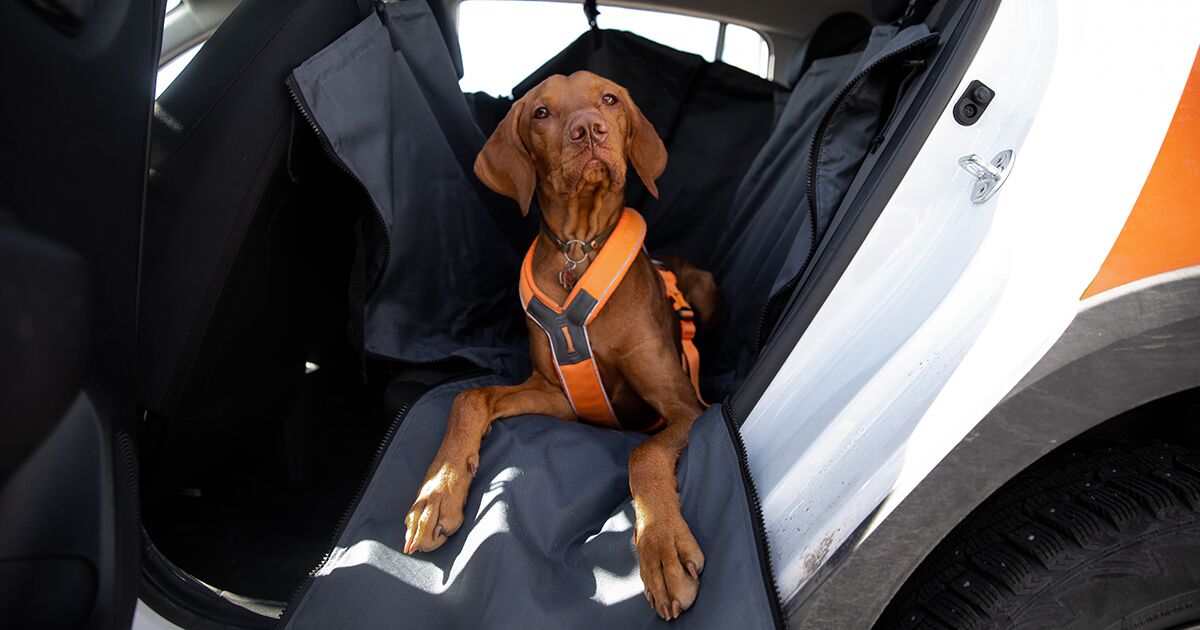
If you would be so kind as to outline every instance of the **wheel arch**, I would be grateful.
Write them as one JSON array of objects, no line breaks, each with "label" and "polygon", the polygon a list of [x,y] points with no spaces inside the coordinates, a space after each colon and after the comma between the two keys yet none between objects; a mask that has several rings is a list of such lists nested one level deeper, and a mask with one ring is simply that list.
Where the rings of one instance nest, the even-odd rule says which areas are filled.
[{"label": "wheel arch", "polygon": [[1114,438],[1151,429],[1145,422],[1121,422],[1132,411],[1200,386],[1200,265],[1159,274],[1085,299],[1076,318],[1042,359],[857,547],[848,552],[811,596],[788,610],[791,627],[870,628],[911,574],[953,528],[1004,485],[1053,450],[1089,431],[1103,430]]}]

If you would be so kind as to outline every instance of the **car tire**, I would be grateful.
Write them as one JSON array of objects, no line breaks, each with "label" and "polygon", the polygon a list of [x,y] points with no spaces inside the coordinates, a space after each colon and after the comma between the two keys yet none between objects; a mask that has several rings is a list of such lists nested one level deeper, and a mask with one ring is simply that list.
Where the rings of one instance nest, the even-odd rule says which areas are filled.
[{"label": "car tire", "polygon": [[946,538],[914,574],[882,617],[876,629],[972,629],[1155,630],[1200,627],[1200,450],[1166,443],[1087,444],[1051,455],[1002,489]]}]

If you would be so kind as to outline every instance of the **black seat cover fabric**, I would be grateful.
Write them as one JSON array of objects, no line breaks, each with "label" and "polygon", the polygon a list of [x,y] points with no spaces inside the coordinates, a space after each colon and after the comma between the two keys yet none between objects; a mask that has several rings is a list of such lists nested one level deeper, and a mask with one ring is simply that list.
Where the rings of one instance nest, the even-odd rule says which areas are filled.
[{"label": "black seat cover fabric", "polygon": [[624,31],[593,30],[584,34],[512,90],[517,99],[553,73],[568,75],[578,70],[589,70],[624,86],[657,130],[668,150],[668,167],[656,184],[660,198],[651,197],[637,177],[626,181],[626,202],[647,218],[647,247],[654,256],[680,255],[703,268],[710,269],[718,244],[730,225],[735,190],[742,175],[770,134],[775,97],[782,87],[723,62],[710,63],[696,55],[676,50]]},{"label": "black seat cover fabric", "polygon": [[[936,39],[923,24],[902,29],[889,25],[874,27],[864,51],[814,60],[798,80],[775,129],[742,180],[737,192],[730,225],[717,249],[717,256],[711,268],[726,299],[722,326],[716,338],[702,348],[702,356],[706,366],[706,391],[728,394],[749,368],[771,327],[767,310],[772,297],[780,294],[803,271],[812,249],[824,234],[882,124],[892,91],[904,72],[900,60],[923,57]],[[814,155],[814,143],[819,135],[819,156]]]},{"label": "black seat cover fabric", "polygon": [[[271,231],[272,214],[293,186],[285,167],[292,135],[294,108],[279,86],[291,69],[359,21],[353,2],[331,3],[318,0],[247,0],[235,10],[176,81],[157,101],[152,131],[151,172],[144,231],[140,310],[139,378],[143,405],[167,415],[189,412],[201,403],[188,404],[189,393],[212,386],[209,375],[228,367],[218,358],[202,356],[234,343],[228,339],[249,323],[241,312],[232,325],[221,312],[239,308],[228,284],[235,266],[269,272],[260,257],[274,239],[294,238]],[[267,327],[250,332],[265,346],[285,329],[277,318],[267,318]],[[250,314],[270,307],[261,296],[248,295]],[[246,352],[237,361],[260,361],[278,352]],[[295,357],[289,364],[297,370],[304,359]]]},{"label": "black seat cover fabric", "polygon": [[148,485],[167,484],[170,475],[224,463],[211,453],[220,453],[252,427],[263,425],[291,406],[302,383],[305,360],[325,361],[308,353],[323,342],[318,331],[326,322],[343,327],[344,316],[331,311],[343,303],[345,273],[338,264],[352,252],[348,217],[358,212],[355,201],[331,202],[350,199],[344,186],[353,184],[323,157],[314,139],[295,133],[298,116],[281,83],[297,64],[333,41],[359,20],[354,3],[319,0],[244,0],[156,103],[151,133],[150,174],[143,228],[138,331],[139,404],[149,411],[146,434],[155,438],[145,465],[155,468]]},{"label": "black seat cover fabric", "polygon": [[855,13],[844,12],[832,15],[820,23],[817,27],[796,49],[789,60],[785,72],[784,83],[791,87],[795,86],[799,79],[817,59],[839,56],[852,53],[866,41],[872,28],[870,21],[865,17]]},{"label": "black seat cover fabric", "polygon": [[858,51],[865,45],[872,27],[871,22],[865,17],[855,13],[842,12],[832,15],[820,23],[794,50],[786,65],[782,81],[790,91],[782,91],[776,95],[776,122],[782,114],[792,94],[791,90],[816,59],[845,55]]},{"label": "black seat cover fabric", "polygon": [[[473,159],[487,137],[474,118],[478,115],[489,128],[510,104],[481,95],[462,97],[452,63],[423,1],[394,3],[390,43],[381,36],[383,25],[361,24],[339,41],[339,50],[312,58],[293,72],[295,87],[338,158],[371,194],[386,238],[375,239],[366,267],[374,289],[366,303],[364,349],[374,356],[421,363],[456,355],[509,375],[527,370],[525,329],[515,292],[518,263],[533,236],[536,219],[522,219],[514,203],[485,190],[473,173]],[[681,255],[706,268],[729,226],[736,184],[769,134],[776,85],[732,67],[676,51],[632,34],[616,31],[592,31],[582,36],[513,91],[518,97],[547,76],[587,68],[625,85],[667,144],[670,156],[667,171],[658,182],[660,201],[649,196],[636,178],[629,179],[626,201],[648,219],[648,246],[655,255]]]},{"label": "black seat cover fabric", "polygon": [[409,556],[403,555],[404,517],[444,432],[452,399],[462,389],[501,382],[494,376],[440,386],[424,396],[410,409],[327,561],[290,605],[283,623],[288,628],[387,628],[399,626],[425,629],[646,628],[758,629],[775,627],[756,548],[750,511],[732,444],[719,407],[712,407],[698,420],[677,470],[683,513],[707,558],[698,599],[693,608],[671,623],[660,620],[645,602],[632,536],[633,511],[628,493],[627,456],[646,437],[536,415],[498,421],[482,445],[479,469],[467,501],[464,526],[437,551]]}]

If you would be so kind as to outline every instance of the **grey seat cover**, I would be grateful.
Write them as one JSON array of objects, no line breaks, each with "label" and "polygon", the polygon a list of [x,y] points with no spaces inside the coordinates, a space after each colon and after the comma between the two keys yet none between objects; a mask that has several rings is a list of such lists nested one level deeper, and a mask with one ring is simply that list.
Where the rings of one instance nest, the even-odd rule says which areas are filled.
[{"label": "grey seat cover", "polygon": [[501,382],[493,376],[439,386],[422,397],[408,412],[327,560],[286,612],[285,628],[598,628],[755,629],[775,626],[737,457],[719,407],[712,407],[698,419],[677,470],[683,514],[707,557],[697,604],[671,624],[658,619],[644,599],[632,537],[633,516],[626,469],[628,453],[646,437],[536,415],[499,420],[482,444],[480,466],[467,501],[464,526],[437,551],[409,556],[402,554],[405,516],[442,437],[453,397],[465,388]]},{"label": "grey seat cover", "polygon": [[388,3],[392,35],[375,16],[368,17],[330,46],[295,69],[289,83],[322,134],[333,156],[363,185],[375,206],[386,240],[367,263],[367,276],[380,279],[365,307],[365,350],[372,354],[410,362],[432,361],[455,355],[509,374],[521,371],[526,341],[516,293],[517,268],[524,250],[519,233],[530,229],[511,205],[484,188],[473,174],[473,160],[486,139],[474,121],[457,83],[457,75],[436,21],[424,0]]}]

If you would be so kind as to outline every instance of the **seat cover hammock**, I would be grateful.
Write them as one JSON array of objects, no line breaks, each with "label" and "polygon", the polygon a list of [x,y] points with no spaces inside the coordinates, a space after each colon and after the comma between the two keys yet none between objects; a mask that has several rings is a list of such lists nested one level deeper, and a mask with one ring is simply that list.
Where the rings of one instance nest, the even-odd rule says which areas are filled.
[{"label": "seat cover hammock", "polygon": [[[545,333],[550,343],[555,368],[562,387],[575,414],[584,421],[614,429],[623,428],[612,407],[591,348],[587,327],[601,311],[626,274],[642,248],[646,232],[646,220],[635,210],[626,208],[596,256],[560,306],[537,287],[532,270],[532,261],[540,239],[535,239],[522,262],[519,285],[521,302],[527,314]],[[694,343],[695,328],[692,309],[678,288],[675,274],[656,263],[656,268],[663,280],[666,297],[679,317],[681,326],[681,365],[699,395],[699,355]],[[661,418],[642,431],[653,432],[661,428],[665,421]]]},{"label": "seat cover hammock", "polygon": [[[648,436],[532,414],[496,421],[480,448],[479,468],[469,490],[462,528],[432,553],[403,555],[404,517],[445,434],[454,398],[468,388],[516,384],[528,373],[523,330],[512,283],[536,229],[505,199],[488,191],[472,173],[472,163],[486,139],[458,85],[458,77],[431,8],[425,0],[400,0],[386,3],[383,19],[373,14],[293,72],[289,81],[298,107],[331,155],[364,187],[377,214],[362,221],[361,278],[368,289],[361,321],[365,354],[420,364],[455,355],[492,370],[492,375],[455,379],[427,391],[397,414],[327,558],[291,601],[280,624],[287,628],[394,628],[397,624],[439,630],[615,627],[636,630],[782,629],[785,618],[770,566],[765,530],[748,468],[760,454],[744,452],[732,404],[711,406],[696,420],[675,472],[682,514],[706,556],[700,594],[691,610],[669,623],[648,608],[632,536],[637,515],[629,496],[628,457]],[[650,224],[654,252],[681,256],[713,272],[725,296],[721,327],[705,342],[706,392],[726,395],[750,365],[767,332],[772,297],[792,288],[857,173],[911,58],[929,56],[923,46],[938,39],[924,26],[879,25],[862,52],[814,62],[799,81],[766,145],[776,87],[757,77],[617,31],[591,31],[529,79],[587,68],[625,85],[667,142],[672,164],[657,185],[663,201],[627,190]],[[608,293],[587,277],[562,306],[539,295],[531,283],[521,305],[537,310],[531,295],[563,323],[543,326],[561,366],[576,358],[594,375],[586,329]],[[623,274],[640,248],[645,229],[639,216],[636,243],[623,250],[607,243],[596,257],[618,251]],[[771,524],[773,535],[804,536],[802,516],[798,513]],[[614,423],[606,398],[596,398],[605,414]],[[784,585],[790,597],[802,586],[793,580]],[[572,404],[583,404],[571,384]]]}]

